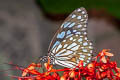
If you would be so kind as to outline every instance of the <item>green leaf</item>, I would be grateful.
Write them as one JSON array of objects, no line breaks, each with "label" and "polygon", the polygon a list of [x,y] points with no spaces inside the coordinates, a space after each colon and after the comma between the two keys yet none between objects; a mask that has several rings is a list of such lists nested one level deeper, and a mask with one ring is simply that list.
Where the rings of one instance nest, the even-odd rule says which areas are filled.
[{"label": "green leaf", "polygon": [[107,12],[113,16],[118,17],[116,18],[120,18],[120,6],[119,8],[120,4],[120,0],[36,0],[37,2],[40,6],[41,7],[43,8],[45,12],[52,14],[63,14],[72,12],[74,9],[81,7],[85,7],[87,9],[95,8],[98,9],[102,9],[104,8]]}]

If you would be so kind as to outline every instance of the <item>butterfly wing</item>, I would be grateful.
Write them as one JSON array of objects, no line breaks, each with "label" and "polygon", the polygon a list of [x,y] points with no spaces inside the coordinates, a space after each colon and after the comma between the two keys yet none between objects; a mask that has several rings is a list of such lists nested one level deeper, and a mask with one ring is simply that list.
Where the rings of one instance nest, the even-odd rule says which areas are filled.
[{"label": "butterfly wing", "polygon": [[85,66],[90,60],[91,60],[93,48],[91,41],[88,40],[87,33],[87,24],[88,16],[86,10],[83,8],[79,8],[77,9],[70,14],[65,20],[61,26],[58,30],[53,38],[48,50],[49,54],[50,55],[54,55],[55,60],[54,61],[53,63],[66,67],[70,68],[74,68],[79,62],[81,60],[83,60]]}]

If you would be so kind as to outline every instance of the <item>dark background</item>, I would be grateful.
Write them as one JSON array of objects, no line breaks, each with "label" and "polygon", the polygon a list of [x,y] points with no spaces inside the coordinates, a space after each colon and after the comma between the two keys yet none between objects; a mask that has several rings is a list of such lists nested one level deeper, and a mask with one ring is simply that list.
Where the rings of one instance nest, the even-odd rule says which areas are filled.
[{"label": "dark background", "polygon": [[[120,53],[119,55],[120,49],[119,45],[120,41],[120,6],[119,8],[120,1],[118,0],[35,0],[0,0],[0,71],[0,80],[14,80],[9,77],[5,76],[2,75],[4,74],[15,75],[19,75],[20,77],[20,73],[13,71],[13,68],[14,67],[3,63],[9,63],[9,62],[23,66],[28,66],[31,62],[35,62],[38,57],[47,54],[47,50],[51,40],[53,36],[56,31],[68,14],[69,14],[75,9],[80,7],[84,7],[87,9],[89,17],[88,26],[88,33],[89,33],[88,37],[93,41],[94,48],[94,53],[92,53],[95,54],[103,49],[111,49],[111,52],[113,52],[115,56],[114,55],[113,60],[115,60],[118,62],[118,66],[120,64],[119,60]],[[6,70],[12,68],[12,70],[4,71]]]}]

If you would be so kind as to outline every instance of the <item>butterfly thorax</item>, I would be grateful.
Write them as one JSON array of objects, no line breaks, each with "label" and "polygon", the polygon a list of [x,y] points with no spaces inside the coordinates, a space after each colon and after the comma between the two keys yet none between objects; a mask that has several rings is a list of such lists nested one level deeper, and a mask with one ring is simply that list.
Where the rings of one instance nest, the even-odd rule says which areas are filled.
[{"label": "butterfly thorax", "polygon": [[48,59],[50,60],[50,64],[55,64],[55,55],[51,53],[49,53]]}]

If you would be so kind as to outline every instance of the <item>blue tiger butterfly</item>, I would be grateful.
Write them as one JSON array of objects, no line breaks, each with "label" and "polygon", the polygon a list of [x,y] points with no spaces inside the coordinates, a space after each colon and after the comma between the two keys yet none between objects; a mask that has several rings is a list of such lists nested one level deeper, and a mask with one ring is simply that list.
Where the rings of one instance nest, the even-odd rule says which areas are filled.
[{"label": "blue tiger butterfly", "polygon": [[48,51],[48,56],[43,56],[45,57],[40,58],[40,61],[44,61],[43,62],[47,59],[50,58],[50,62],[51,64],[55,64],[65,67],[70,68],[74,68],[78,64],[80,60],[83,60],[84,66],[91,61],[92,56],[93,52],[93,47],[92,42],[88,39],[87,34],[87,30],[86,30],[87,28],[88,16],[86,11],[85,8],[81,7],[82,8],[79,8],[73,11],[65,20],[56,33],[53,38],[50,44]]}]

